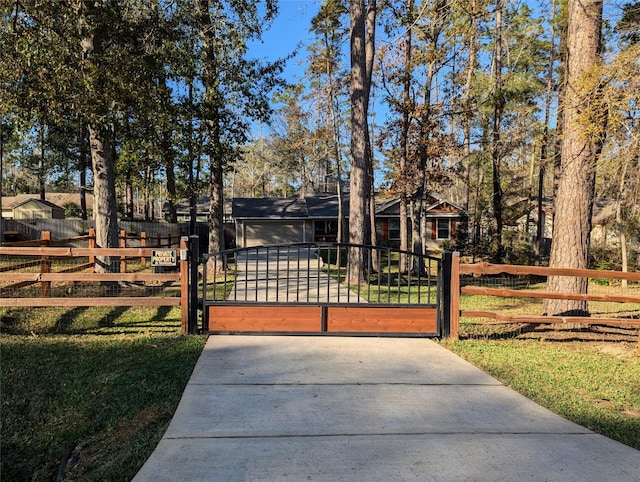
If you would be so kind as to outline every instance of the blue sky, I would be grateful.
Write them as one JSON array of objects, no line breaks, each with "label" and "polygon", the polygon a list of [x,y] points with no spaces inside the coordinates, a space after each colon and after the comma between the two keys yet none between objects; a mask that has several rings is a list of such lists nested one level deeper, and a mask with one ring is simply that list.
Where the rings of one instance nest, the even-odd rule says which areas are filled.
[{"label": "blue sky", "polygon": [[306,44],[309,39],[309,29],[311,20],[317,13],[321,4],[321,0],[280,0],[278,4],[279,14],[269,29],[264,33],[262,42],[251,45],[250,56],[256,58],[274,60],[288,56],[299,46],[299,55],[289,60],[285,72],[285,78],[292,82],[300,79],[305,66],[300,66],[300,61],[306,54]]}]

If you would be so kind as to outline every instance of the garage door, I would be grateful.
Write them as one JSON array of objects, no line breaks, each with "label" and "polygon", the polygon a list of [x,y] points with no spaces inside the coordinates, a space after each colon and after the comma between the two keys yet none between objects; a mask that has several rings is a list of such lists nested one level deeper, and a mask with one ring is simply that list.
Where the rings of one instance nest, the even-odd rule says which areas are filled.
[{"label": "garage door", "polygon": [[260,246],[278,244],[300,243],[305,241],[304,236],[304,223],[302,222],[262,222],[246,223],[244,232],[245,240],[245,247]]}]

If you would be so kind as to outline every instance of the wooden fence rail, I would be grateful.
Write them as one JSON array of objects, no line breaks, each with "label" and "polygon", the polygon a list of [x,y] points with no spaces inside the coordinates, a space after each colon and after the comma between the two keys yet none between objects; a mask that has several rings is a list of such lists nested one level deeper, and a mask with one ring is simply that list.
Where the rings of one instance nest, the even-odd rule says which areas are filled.
[{"label": "wooden fence rail", "polygon": [[640,319],[630,318],[540,315],[524,314],[508,314],[487,310],[460,310],[460,295],[486,295],[499,297],[576,300],[624,303],[640,303],[640,296],[623,296],[603,294],[564,293],[528,290],[517,290],[505,288],[492,288],[476,286],[461,286],[460,276],[464,274],[483,275],[510,274],[514,275],[555,276],[572,276],[598,279],[640,281],[640,273],[578,269],[551,268],[536,266],[506,265],[485,263],[461,264],[459,254],[454,252],[452,257],[451,306],[451,337],[459,338],[459,317],[472,318],[488,318],[503,322],[511,322],[541,324],[556,324],[561,323],[600,325],[611,325],[625,327],[640,327]]},{"label": "wooden fence rail", "polygon": [[[178,272],[160,273],[126,273],[126,258],[138,258],[146,260],[152,256],[155,246],[132,248],[95,248],[95,237],[87,236],[79,239],[88,239],[90,247],[86,248],[44,246],[31,244],[26,246],[22,243],[14,243],[10,246],[0,245],[0,256],[13,257],[37,257],[38,259],[5,266],[0,269],[0,281],[12,283],[0,289],[0,307],[54,306],[181,306],[181,329],[186,335],[188,328],[189,305],[188,293],[189,268],[187,258],[182,254],[188,251],[188,237],[182,237],[179,241]],[[51,297],[51,282],[89,282],[93,283],[110,282],[153,282],[160,283],[180,281],[180,296],[164,297],[152,296],[130,297],[113,296],[105,297]],[[120,257],[120,273],[95,273],[95,258],[107,256]],[[37,283],[41,283],[41,297],[4,297],[2,293]],[[54,272],[50,269],[52,261],[57,258],[79,258],[88,257],[90,262],[80,264]],[[40,265],[40,271],[35,273],[15,272],[16,269]],[[37,241],[51,242],[43,232],[45,239]],[[53,244],[68,244],[68,239],[67,243],[55,242]]]}]

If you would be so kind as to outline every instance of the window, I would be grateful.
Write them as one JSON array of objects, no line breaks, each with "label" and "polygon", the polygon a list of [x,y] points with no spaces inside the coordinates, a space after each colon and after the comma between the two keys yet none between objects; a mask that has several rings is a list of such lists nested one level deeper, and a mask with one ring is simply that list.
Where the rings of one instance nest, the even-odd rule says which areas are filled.
[{"label": "window", "polygon": [[398,218],[392,218],[390,219],[389,220],[389,235],[388,233],[389,240],[399,240],[400,238],[400,219]]},{"label": "window", "polygon": [[450,239],[450,219],[437,219],[437,239]]}]

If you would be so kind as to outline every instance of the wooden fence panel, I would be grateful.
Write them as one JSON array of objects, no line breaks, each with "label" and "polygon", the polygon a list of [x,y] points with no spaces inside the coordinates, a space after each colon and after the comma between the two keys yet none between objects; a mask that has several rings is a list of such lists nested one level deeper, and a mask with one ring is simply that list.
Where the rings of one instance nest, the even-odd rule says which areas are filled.
[{"label": "wooden fence panel", "polygon": [[524,289],[494,288],[479,286],[461,286],[460,274],[472,274],[476,276],[506,274],[526,276],[531,275],[545,277],[552,276],[573,276],[598,279],[615,280],[640,281],[640,273],[634,273],[611,271],[552,268],[536,266],[508,265],[484,263],[468,264],[461,264],[459,255],[455,252],[452,258],[451,309],[451,336],[456,339],[458,335],[460,317],[473,318],[487,318],[503,322],[531,323],[536,324],[565,324],[569,323],[626,327],[640,326],[640,319],[633,318],[562,316],[523,314],[508,314],[487,310],[460,310],[460,294],[518,298],[556,299],[578,300],[621,303],[640,303],[640,296],[606,294],[562,293]]},{"label": "wooden fence panel", "polygon": [[[0,279],[13,282],[0,289],[0,293],[38,283],[41,285],[41,296],[36,298],[32,297],[12,298],[4,297],[0,298],[0,306],[11,307],[48,306],[181,306],[181,332],[186,335],[188,328],[189,305],[188,275],[189,269],[188,256],[188,237],[180,238],[178,272],[160,273],[143,272],[139,273],[93,273],[96,256],[113,256],[121,258],[121,268],[126,268],[126,258],[145,258],[151,257],[154,247],[150,246],[133,248],[95,248],[95,236],[79,237],[88,241],[88,248],[46,246],[50,244],[66,244],[63,239],[52,243],[49,235],[43,232],[43,239],[36,242],[20,243],[12,243],[12,246],[0,245],[0,256],[18,257],[25,256],[39,258],[35,260],[3,267],[0,271]],[[51,282],[86,282],[90,283],[113,282],[152,282],[161,284],[180,281],[180,295],[169,297],[148,296],[51,297]],[[88,258],[89,262],[54,272],[50,268],[52,261],[66,258]],[[11,272],[16,269],[40,265],[40,271],[35,273],[19,272]],[[127,246],[125,241],[121,246]]]}]

